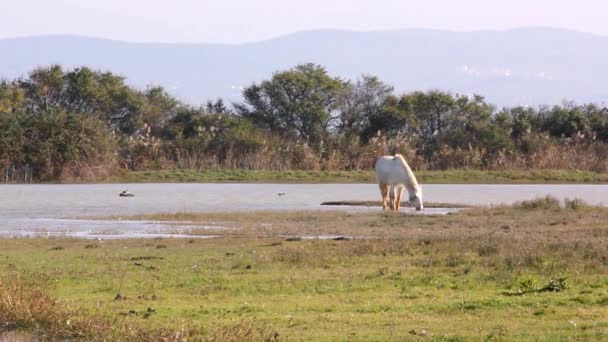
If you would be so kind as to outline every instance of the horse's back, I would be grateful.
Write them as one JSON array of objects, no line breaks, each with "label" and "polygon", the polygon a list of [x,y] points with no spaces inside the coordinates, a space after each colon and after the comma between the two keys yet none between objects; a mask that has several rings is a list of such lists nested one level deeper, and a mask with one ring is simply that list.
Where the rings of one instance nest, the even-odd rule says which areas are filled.
[{"label": "horse's back", "polygon": [[378,158],[375,164],[375,170],[377,182],[380,184],[381,183],[392,185],[403,182],[404,178],[404,173],[398,163],[393,156],[383,156]]}]

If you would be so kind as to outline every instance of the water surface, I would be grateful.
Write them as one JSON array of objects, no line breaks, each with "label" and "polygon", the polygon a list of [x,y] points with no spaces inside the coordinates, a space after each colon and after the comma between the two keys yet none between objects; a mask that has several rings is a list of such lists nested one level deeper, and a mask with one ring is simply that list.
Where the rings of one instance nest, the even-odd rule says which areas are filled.
[{"label": "water surface", "polygon": [[[192,222],[165,222],[117,220],[110,221],[88,220],[73,220],[79,218],[109,216],[125,216],[141,214],[187,212],[212,212],[278,210],[331,210],[376,211],[381,209],[374,207],[326,207],[319,204],[328,201],[367,201],[381,199],[376,184],[159,184],[97,184],[75,185],[0,185],[0,236],[23,236],[40,235],[53,236],[62,234],[80,237],[139,236],[144,233],[148,238],[157,234],[177,233],[193,228]],[[432,184],[423,186],[424,200],[429,202],[458,203],[472,205],[487,205],[508,204],[518,201],[551,195],[561,199],[570,198],[579,198],[593,205],[608,205],[608,185],[514,185]],[[451,210],[438,208],[426,208],[422,214],[443,214]],[[118,197],[119,192],[127,188],[136,197]],[[403,208],[404,212],[416,212],[411,208]]]}]

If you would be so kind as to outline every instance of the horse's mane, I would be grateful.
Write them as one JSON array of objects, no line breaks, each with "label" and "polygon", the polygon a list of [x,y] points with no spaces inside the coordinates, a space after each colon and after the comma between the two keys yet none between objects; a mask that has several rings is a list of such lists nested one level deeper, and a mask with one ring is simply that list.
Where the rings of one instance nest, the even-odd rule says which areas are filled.
[{"label": "horse's mane", "polygon": [[406,171],[407,176],[410,182],[412,187],[415,191],[417,194],[420,190],[420,187],[414,174],[410,167],[404,158],[401,154],[395,154],[394,158],[399,160],[402,165]]}]

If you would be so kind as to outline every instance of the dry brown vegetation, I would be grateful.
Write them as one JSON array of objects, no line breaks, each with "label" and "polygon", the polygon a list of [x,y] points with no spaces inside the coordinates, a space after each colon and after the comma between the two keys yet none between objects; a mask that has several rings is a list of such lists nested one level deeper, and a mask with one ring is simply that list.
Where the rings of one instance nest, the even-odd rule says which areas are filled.
[{"label": "dry brown vegetation", "polygon": [[69,309],[67,303],[63,303],[51,298],[45,289],[40,286],[22,278],[19,274],[14,273],[0,276],[0,320],[6,328],[22,328],[33,329],[37,331],[43,331],[45,336],[50,338],[57,337],[82,338],[91,337],[98,333],[112,331],[109,321],[102,319],[94,319],[81,315],[77,311]]},{"label": "dry brown vegetation", "polygon": [[80,309],[72,309],[79,306],[74,301],[60,301],[50,297],[47,290],[40,285],[40,280],[26,280],[18,273],[0,275],[0,341],[4,331],[34,331],[35,335],[23,334],[24,338],[48,340],[66,339],[75,341],[100,340],[131,341],[190,341],[194,335],[205,336],[210,341],[277,341],[279,335],[270,325],[250,319],[242,319],[228,324],[222,323],[216,323],[206,332],[184,326],[173,330],[165,328],[143,327],[135,323],[132,319],[115,317],[111,319],[100,313],[93,314],[87,313]]},{"label": "dry brown vegetation", "polygon": [[[297,211],[293,212],[271,211],[232,213],[183,213],[137,216],[132,218],[149,219],[170,221],[175,220],[185,220],[200,224],[213,224],[234,228],[226,230],[196,230],[192,233],[245,237],[291,236],[342,235],[355,237],[401,239],[409,239],[440,238],[448,240],[468,240],[485,236],[515,240],[532,238],[585,241],[593,238],[599,230],[608,228],[604,223],[608,221],[608,209],[587,206],[579,200],[566,201],[562,206],[558,200],[548,197],[536,200],[520,202],[511,207],[505,206],[486,208],[472,208],[461,212],[444,215],[421,215],[404,212],[398,213],[371,209],[370,212],[360,213],[340,211]],[[551,236],[546,236],[545,232],[551,232]]]},{"label": "dry brown vegetation", "polygon": [[515,151],[502,151],[491,153],[482,147],[454,148],[444,144],[429,158],[419,154],[409,138],[400,136],[389,138],[381,136],[375,137],[363,145],[358,142],[331,141],[324,145],[322,151],[318,151],[313,147],[301,142],[281,141],[269,136],[262,136],[256,151],[249,151],[244,154],[230,148],[223,154],[219,154],[214,151],[204,154],[190,155],[189,151],[180,151],[177,157],[170,158],[161,154],[159,148],[146,144],[138,151],[141,162],[135,170],[221,170],[268,170],[272,171],[303,170],[317,171],[322,170],[372,170],[376,159],[381,155],[391,155],[397,152],[403,154],[408,162],[416,171],[462,169],[487,170],[584,170],[602,173],[608,172],[608,144],[596,141],[590,142],[574,139],[555,140],[545,136],[535,137],[533,150],[526,153]]}]

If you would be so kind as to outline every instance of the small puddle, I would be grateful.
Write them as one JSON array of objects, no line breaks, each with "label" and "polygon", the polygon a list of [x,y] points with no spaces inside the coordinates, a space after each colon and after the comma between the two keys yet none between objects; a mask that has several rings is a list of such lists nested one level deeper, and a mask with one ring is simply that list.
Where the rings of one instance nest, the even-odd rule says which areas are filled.
[{"label": "small puddle", "polygon": [[0,230],[0,237],[21,238],[33,237],[62,238],[66,237],[88,239],[114,239],[137,238],[212,238],[217,236],[212,234],[189,234],[194,230],[202,230],[209,231],[226,230],[231,228],[218,225],[206,225],[185,221],[107,220],[79,219],[52,219],[40,218],[36,219],[12,219],[10,223],[12,228]]},{"label": "small puddle", "polygon": [[105,233],[73,232],[57,232],[40,234],[40,232],[24,231],[20,231],[19,234],[14,234],[9,237],[14,238],[32,238],[36,237],[55,238],[67,238],[86,239],[103,240],[126,239],[145,239],[168,238],[188,238],[207,239],[219,237],[221,235],[209,235],[169,233]]}]

